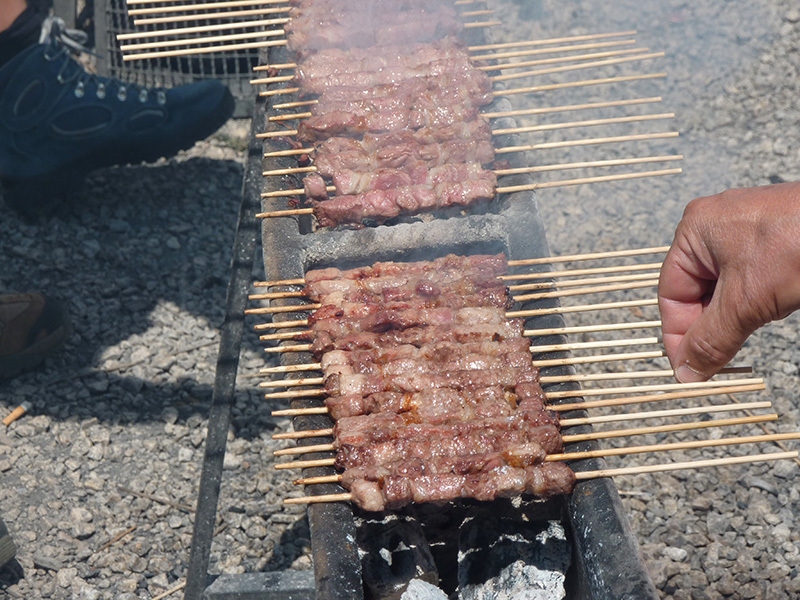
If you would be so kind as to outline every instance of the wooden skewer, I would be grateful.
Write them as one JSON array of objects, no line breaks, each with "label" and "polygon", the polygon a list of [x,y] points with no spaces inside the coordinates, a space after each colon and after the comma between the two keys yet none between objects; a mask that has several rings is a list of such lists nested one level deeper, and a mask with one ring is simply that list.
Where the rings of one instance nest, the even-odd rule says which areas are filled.
[{"label": "wooden skewer", "polygon": [[521,191],[532,191],[560,187],[564,187],[594,183],[621,181],[651,177],[673,175],[682,173],[682,169],[678,168],[674,169],[670,169],[642,172],[636,172],[613,175],[589,177],[555,181],[538,183],[529,185],[511,186],[502,188],[497,188],[497,193],[509,193]]},{"label": "wooden skewer", "polygon": [[[180,22],[226,20],[230,22],[233,17],[256,17],[264,14],[264,9],[245,9],[243,10],[234,10],[226,12],[197,14],[178,15],[174,15],[163,17],[153,17],[135,18],[133,21],[134,26],[139,27],[150,25],[169,25]],[[290,20],[287,16],[275,19],[264,19],[261,24],[265,27],[277,24],[287,24]]]},{"label": "wooden skewer", "polygon": [[657,246],[652,247],[609,251],[544,257],[512,260],[508,261],[508,266],[513,267],[555,263],[583,261],[619,258],[627,258],[653,254],[662,254],[667,252],[671,246]]},{"label": "wooden skewer", "polygon": [[514,311],[506,311],[506,318],[528,318],[537,316],[550,315],[562,313],[568,313],[615,309],[618,308],[628,308],[648,306],[656,306],[658,302],[657,298],[650,298],[646,299],[581,305]]},{"label": "wooden skewer", "polygon": [[721,388],[742,385],[765,385],[762,378],[748,378],[747,379],[713,380],[689,384],[678,383],[602,388],[586,388],[579,390],[553,391],[546,393],[547,400],[552,400],[565,398],[586,397],[606,395],[618,395],[647,392],[662,392],[684,390]]},{"label": "wooden skewer", "polygon": [[[705,388],[636,396],[630,396],[561,404],[548,405],[548,409],[557,412],[566,412],[574,410],[589,410],[595,408],[605,408],[635,404],[642,404],[680,399],[695,398],[707,396],[762,391],[766,386],[762,383],[712,388]],[[272,411],[272,416],[283,417],[290,417],[327,414],[329,410],[325,406],[296,409],[285,409]]]},{"label": "wooden skewer", "polygon": [[301,167],[294,167],[262,171],[262,176],[266,177],[287,175],[317,172],[317,167],[312,165],[311,166]]},{"label": "wooden skewer", "polygon": [[[662,325],[660,320],[653,320],[649,321],[602,324],[595,325],[547,328],[532,330],[526,330],[522,333],[524,337],[531,337],[555,335],[566,335],[578,333],[584,333],[618,331],[637,329],[658,328]],[[296,338],[307,334],[307,331],[299,331],[295,332],[283,332],[263,335],[258,338],[264,341],[284,340]],[[260,325],[261,330],[268,327]]]},{"label": "wooden skewer", "polygon": [[[584,364],[594,362],[601,362],[621,360],[631,360],[635,358],[653,358],[665,356],[662,350],[656,353],[651,352],[639,353],[585,356],[542,360],[534,360],[533,364],[538,367],[551,366],[560,366],[574,364]],[[643,343],[636,340],[611,340],[609,341],[585,342],[568,343],[549,346],[531,346],[531,352],[538,353],[569,351],[575,349],[610,347],[617,347],[631,345],[639,345]],[[298,344],[264,348],[265,353],[309,352],[312,348],[312,344]],[[649,343],[657,343],[659,338],[644,338],[648,340],[657,340]],[[539,349],[541,348],[559,348],[557,350]]]},{"label": "wooden skewer", "polygon": [[502,21],[484,21],[480,22],[468,22],[464,23],[464,29],[473,29],[491,27],[499,26],[503,25]]},{"label": "wooden skewer", "polygon": [[[235,28],[237,30],[246,29],[264,26],[263,20],[257,20],[253,21],[241,21],[234,23],[222,23],[199,26],[177,28],[161,31],[141,31],[117,34],[116,39],[121,42],[135,39],[156,37],[160,35],[168,35],[172,36],[211,32]],[[259,67],[254,67],[255,71]]]},{"label": "wooden skewer", "polygon": [[[607,143],[671,138],[678,137],[679,132],[658,132],[660,133],[639,134],[620,136],[609,136],[597,138],[574,140],[568,140],[531,145],[499,147],[495,152],[500,154],[514,152],[548,149]],[[561,123],[546,125],[492,130],[492,136],[530,132],[545,131],[618,123],[622,123],[674,118],[674,113],[663,113],[654,115],[642,115]],[[298,129],[279,129],[272,131],[259,133],[255,136],[260,139],[267,139],[296,136]],[[310,153],[314,150],[310,148],[300,154]],[[295,191],[293,195],[303,192]],[[293,152],[299,152],[296,148]]]},{"label": "wooden skewer", "polygon": [[[489,119],[494,119],[518,116],[527,116],[603,108],[620,107],[651,103],[662,102],[661,96],[644,98],[598,102],[570,105],[524,109],[482,113],[483,117]],[[310,100],[284,103],[272,105],[275,110],[317,105],[319,100]],[[308,118],[314,114],[310,112],[287,115],[281,115],[268,117],[268,121],[290,120],[296,118]],[[301,152],[295,148],[290,155],[312,153],[315,149],[309,148]],[[287,154],[276,154],[271,152],[264,154],[264,157],[285,156]]]},{"label": "wooden skewer", "polygon": [[595,408],[606,408],[637,404],[644,404],[701,397],[761,391],[765,390],[765,383],[758,383],[708,388],[699,388],[688,390],[631,396],[625,396],[595,400],[549,405],[548,409],[557,412],[566,412],[574,410],[589,410]]},{"label": "wooden skewer", "polygon": [[[659,162],[679,161],[683,159],[683,155],[663,155],[623,159],[613,159],[544,165],[503,169],[496,169],[491,172],[498,176],[531,173],[537,173],[584,168],[598,168],[614,166],[623,166]],[[304,167],[294,167],[264,171],[261,176],[276,176],[316,172],[317,168],[312,165]]]},{"label": "wooden skewer", "polygon": [[259,374],[270,374],[294,372],[310,371],[321,370],[321,363],[305,363],[307,364],[288,365],[284,365],[259,369]]},{"label": "wooden skewer", "polygon": [[[602,439],[602,434],[620,434],[606,436],[616,438],[637,435],[643,435],[717,427],[736,426],[778,420],[778,414],[712,420],[673,424],[662,426],[656,426],[628,429],[612,430],[604,432],[595,432],[591,434],[567,435],[562,436],[564,443]],[[314,460],[294,461],[274,464],[274,468],[278,470],[333,466],[335,458]]]},{"label": "wooden skewer", "polygon": [[781,433],[712,439],[698,440],[617,448],[608,448],[599,450],[571,452],[549,455],[544,459],[548,461],[571,460],[580,460],[588,458],[602,458],[614,456],[662,451],[670,451],[696,449],[733,445],[757,443],[765,443],[788,440],[800,439],[800,433],[792,432],[790,433]]},{"label": "wooden skewer", "polygon": [[522,280],[545,279],[581,276],[599,274],[611,274],[623,272],[629,272],[649,270],[660,270],[663,263],[660,261],[656,262],[614,265],[603,267],[593,267],[576,269],[544,271],[537,271],[526,273],[517,273],[497,276],[501,281]]},{"label": "wooden skewer", "polygon": [[526,47],[548,45],[610,38],[617,37],[635,36],[637,31],[623,31],[619,32],[596,34],[591,34],[565,37],[515,42],[511,42],[472,46],[468,47],[468,51],[472,52],[520,47]]},{"label": "wooden skewer", "polygon": [[602,60],[583,62],[572,65],[567,65],[517,73],[512,73],[494,76],[489,78],[494,82],[507,81],[517,79],[559,73],[626,63],[665,57],[665,52],[651,53],[619,58],[611,58]]},{"label": "wooden skewer", "polygon": [[253,327],[256,331],[268,329],[278,329],[289,328],[308,327],[308,319],[299,319],[297,320],[293,320],[258,324]]},{"label": "wooden skewer", "polygon": [[[747,379],[715,380],[693,383],[667,383],[648,385],[602,388],[586,388],[577,390],[555,391],[545,391],[545,397],[549,400],[569,398],[611,395],[621,396],[619,395],[647,392],[662,392],[700,390],[706,390],[718,388],[730,388],[740,386],[758,386],[761,390],[765,385],[762,378],[749,378]],[[316,397],[328,395],[326,390],[320,388],[309,390],[295,390],[265,394],[264,398],[269,400],[305,397]],[[280,382],[263,382],[258,387],[292,387],[285,385],[291,380]],[[309,378],[304,381],[316,383],[307,383],[304,385],[321,385],[323,378]],[[557,408],[564,410],[561,405],[555,405],[553,409]],[[585,402],[580,405],[585,408]],[[275,383],[279,385],[270,385]]]},{"label": "wooden skewer", "polygon": [[[315,437],[327,437],[331,435],[333,431],[332,427],[324,429],[296,431],[274,434],[271,438],[277,440],[287,440],[308,438]],[[298,437],[298,433],[303,435]]]},{"label": "wooden skewer", "polygon": [[[598,267],[552,271],[541,271],[530,273],[507,274],[498,276],[499,280],[507,281],[512,280],[543,279],[624,272],[628,271],[659,270],[663,262],[640,263],[602,267]],[[647,248],[640,250],[635,250],[636,254],[632,254],[628,251],[623,250],[624,254],[602,255],[597,254],[547,257],[543,259],[533,259],[510,261],[510,266],[514,267],[532,264],[539,264],[585,260],[592,260],[596,258],[608,258],[633,256],[666,252],[670,248],[666,246],[657,248]],[[253,287],[305,286],[305,278],[296,278],[283,280],[267,281],[258,281],[253,283]],[[512,285],[509,289],[517,287]],[[539,262],[527,262],[531,260]]]},{"label": "wooden skewer", "polygon": [[[496,71],[510,69],[514,69],[551,64],[608,58],[630,55],[643,55],[648,52],[648,48],[633,48],[622,50],[616,50],[575,55],[552,57],[542,59],[477,66],[476,69],[482,71]],[[293,75],[288,76],[274,76],[256,79],[249,81],[254,85],[265,85],[293,80]],[[278,67],[277,65],[254,70],[279,70],[296,69],[297,65],[293,63],[285,63]],[[522,53],[512,53],[517,55],[528,54],[553,53],[552,49],[543,50],[539,49]],[[630,42],[623,42],[609,42],[607,45],[618,45]],[[496,60],[498,56],[490,55],[491,59]],[[565,48],[560,48],[558,52],[563,52]]]},{"label": "wooden skewer", "polygon": [[[674,371],[663,369],[661,370],[650,370],[630,372],[590,373],[549,376],[540,376],[539,380],[542,385],[571,382],[609,381],[618,380],[651,379],[657,378],[674,377]],[[309,386],[322,385],[324,381],[323,376],[313,378],[272,380],[259,383],[258,388]],[[746,366],[739,367],[729,367],[721,369],[720,374],[752,374],[752,367]],[[310,368],[301,370],[321,370],[321,363],[304,365]],[[732,385],[735,380],[714,380],[721,385]],[[579,392],[573,395],[578,396],[589,395]],[[643,387],[637,387],[635,391],[643,391]],[[618,392],[620,388],[614,388],[609,391]],[[745,381],[761,381],[749,379]],[[300,365],[291,365],[295,367]]]},{"label": "wooden skewer", "polygon": [[585,425],[594,425],[603,423],[622,422],[631,420],[657,418],[666,418],[702,414],[711,414],[721,412],[732,412],[771,408],[771,402],[767,401],[762,402],[738,403],[685,408],[622,414],[566,419],[561,420],[561,425],[565,427]]},{"label": "wooden skewer", "polygon": [[303,332],[288,332],[284,331],[271,334],[267,334],[259,336],[259,341],[266,341],[287,340],[294,339],[301,336]]},{"label": "wooden skewer", "polygon": [[275,314],[282,313],[305,312],[309,312],[321,308],[322,304],[305,304],[301,305],[281,306],[275,306],[255,308],[247,309],[244,311],[246,315],[252,315]]},{"label": "wooden skewer", "polygon": [[656,73],[628,76],[622,76],[560,83],[509,89],[503,90],[496,90],[492,93],[495,97],[542,92],[580,87],[618,83],[622,83],[666,77],[666,73]]},{"label": "wooden skewer", "polygon": [[649,345],[662,343],[660,337],[648,337],[646,338],[618,339],[583,342],[571,342],[559,344],[539,345],[531,345],[530,350],[534,354],[557,352],[567,352],[576,350],[621,347],[640,345]]},{"label": "wooden skewer", "polygon": [[295,298],[302,298],[306,297],[306,293],[302,291],[284,291],[282,292],[278,292],[255,294],[248,295],[248,299],[252,301]]},{"label": "wooden skewer", "polygon": [[[557,141],[558,142],[547,142],[534,144],[511,146],[504,146],[496,149],[496,154],[504,154],[549,149],[565,148],[592,145],[611,143],[618,143],[636,141],[645,141],[659,139],[670,139],[679,137],[679,132],[668,131],[664,132],[615,136]],[[498,193],[501,193],[498,187]]]},{"label": "wooden skewer", "polygon": [[[738,464],[746,464],[796,458],[800,454],[796,451],[741,456],[712,459],[621,468],[579,472],[574,473],[578,481],[605,477],[683,470]],[[349,492],[345,493],[298,497],[285,499],[283,504],[292,505],[339,502],[349,502],[353,500],[353,496]]]},{"label": "wooden skewer", "polygon": [[[278,83],[288,82],[294,80],[294,75],[282,75],[280,76],[272,76],[264,78],[253,79],[248,82],[252,85],[264,85]],[[273,118],[268,119],[273,121]],[[308,112],[309,116],[312,115]]]},{"label": "wooden skewer", "polygon": [[291,94],[296,93],[300,91],[299,87],[288,87],[272,90],[263,91],[259,92],[259,97],[268,97],[287,94]]},{"label": "wooden skewer", "polygon": [[663,341],[658,337],[646,337],[644,338],[616,339],[581,342],[570,342],[558,344],[538,345],[533,343],[530,347],[530,351],[535,354],[555,352],[568,352],[576,350],[607,348],[659,344]]},{"label": "wooden skewer", "polygon": [[530,337],[556,335],[568,335],[572,334],[614,331],[619,331],[633,329],[661,328],[661,320],[651,320],[649,321],[602,324],[583,326],[573,326],[550,328],[545,328],[533,330],[524,330],[523,336]]},{"label": "wooden skewer", "polygon": [[794,458],[798,458],[798,451],[757,455],[730,457],[725,458],[693,461],[656,465],[610,469],[576,473],[577,480],[582,480],[615,476],[683,470],[707,467],[732,465],[737,464],[747,464]]},{"label": "wooden skewer", "polygon": [[[596,307],[596,310],[604,310],[618,308],[629,308],[641,306],[652,306],[658,303],[656,299],[642,301],[634,300],[622,302],[614,302],[603,304],[595,304],[576,307],[561,307],[562,310],[568,308],[578,310],[567,310],[564,312],[581,312],[584,310],[592,310]],[[600,328],[604,326],[592,326],[599,328],[594,329],[575,329],[570,332],[577,333],[592,331],[612,331],[618,329],[637,329],[639,324],[634,324],[629,327],[623,327],[618,324],[614,324],[607,326],[611,329]],[[266,323],[259,327],[261,329],[275,328],[278,326],[291,327],[298,327],[302,325],[308,325],[308,319],[303,319],[296,321],[290,321],[291,325],[287,325],[284,323]],[[541,330],[548,333],[540,333],[539,335],[550,335],[553,329]],[[569,330],[569,328],[559,328],[558,332],[562,333]],[[308,333],[307,331],[296,332],[298,335]],[[558,310],[556,309],[538,309],[541,310]],[[536,330],[531,330],[532,336]],[[648,321],[644,323],[652,323]]]},{"label": "wooden skewer", "polygon": [[610,101],[596,102],[579,104],[523,109],[512,110],[496,112],[486,112],[482,113],[483,118],[492,119],[521,116],[529,116],[547,114],[558,112],[566,112],[584,110],[592,110],[600,108],[606,108],[630,106],[635,105],[662,102],[662,97],[648,97],[642,98]]},{"label": "wooden skewer", "polygon": [[[260,6],[265,3],[261,0],[236,0],[234,1],[219,1],[211,3],[202,3],[181,5],[165,6],[154,8],[129,9],[127,12],[129,17],[158,14],[164,14],[191,11],[198,11],[211,10],[225,8],[238,8],[252,6]],[[286,6],[276,9],[262,9],[263,12],[270,14],[273,12],[288,12],[290,7]],[[200,19],[204,16],[195,14],[195,18]]]},{"label": "wooden skewer", "polygon": [[317,105],[319,101],[315,99],[310,100],[298,101],[276,104],[272,105],[272,108],[276,110],[281,110],[286,109]]},{"label": "wooden skewer", "polygon": [[[523,126],[511,128],[500,128],[492,130],[492,135],[497,136],[503,135],[552,131],[573,128],[640,122],[668,119],[674,118],[674,113],[661,113],[657,114],[635,115],[630,116],[557,123],[531,126]],[[268,120],[273,122],[302,119],[312,117],[314,113],[309,112],[269,117]],[[288,135],[296,135],[297,130],[279,130],[258,135],[266,137],[284,137]],[[281,170],[274,172],[263,172],[264,175],[288,174],[298,172],[307,172],[316,168],[307,166],[305,171]],[[532,168],[522,168],[513,172],[538,172],[542,170],[552,170],[552,168],[534,167]],[[615,163],[619,164],[631,164],[629,163]],[[590,166],[603,166],[596,164]],[[313,153],[313,148],[308,150]]]},{"label": "wooden skewer", "polygon": [[659,271],[650,271],[643,273],[636,273],[624,275],[614,275],[605,277],[572,279],[563,279],[559,281],[541,281],[534,283],[512,285],[508,287],[509,291],[514,292],[537,290],[560,289],[572,287],[592,286],[634,281],[644,281],[658,277]]},{"label": "wooden skewer", "polygon": [[[615,422],[623,422],[642,419],[664,418],[702,414],[708,414],[770,408],[771,402],[754,402],[750,403],[717,405],[635,413],[568,419],[563,419],[560,424],[564,428],[575,426]],[[313,445],[299,446],[280,449],[273,452],[273,456],[295,456],[318,452],[332,452],[337,450],[335,443],[326,443]],[[317,431],[327,431],[326,437],[333,434],[333,429]],[[563,457],[563,453],[554,456]],[[800,438],[800,433],[795,434]]]},{"label": "wooden skewer", "polygon": [[[580,110],[592,110],[598,108],[612,108],[657,102],[661,102],[661,96],[654,96],[647,98],[636,98],[625,100],[614,100],[603,102],[590,102],[582,104],[571,104],[560,106],[553,106],[481,113],[485,119],[501,119],[507,117],[529,116]],[[285,102],[281,104],[275,104],[272,108],[279,110],[319,104],[319,100],[305,100],[296,102]],[[290,120],[290,118],[307,118],[313,115],[309,113],[299,113],[294,115],[274,116],[268,118],[269,121]],[[270,152],[263,155],[267,158],[274,156],[288,156],[284,154],[277,154]],[[314,148],[308,148],[300,153],[305,154],[313,152]],[[300,150],[291,150],[295,153]]]},{"label": "wooden skewer", "polygon": [[123,56],[123,61],[142,60],[147,59],[194,55],[237,50],[275,47],[285,45],[285,40],[276,40],[274,41],[265,41],[248,43],[230,44],[224,44],[212,46],[157,52],[146,52]]},{"label": "wooden skewer", "polygon": [[469,11],[461,13],[461,17],[468,17],[479,16],[490,15],[495,13],[495,11],[490,9],[482,10]]},{"label": "wooden skewer", "polygon": [[675,113],[660,113],[656,114],[634,115],[629,116],[566,122],[532,126],[526,126],[510,128],[496,129],[492,129],[492,135],[497,136],[501,135],[527,133],[558,130],[570,128],[587,127],[594,126],[651,121],[656,120],[671,119],[675,117]]},{"label": "wooden skewer", "polygon": [[256,287],[267,287],[288,286],[305,285],[305,278],[293,278],[295,279],[290,279],[271,281],[265,281],[255,282],[253,285]]},{"label": "wooden skewer", "polygon": [[[800,439],[800,433],[793,432],[712,439],[697,440],[658,444],[632,446],[617,448],[605,448],[597,450],[579,451],[548,455],[543,459],[547,462],[570,461],[636,454],[702,449],[714,447],[777,442]],[[303,478],[292,481],[296,485],[309,485],[331,483],[339,483],[341,479],[341,474],[324,476]]]},{"label": "wooden skewer", "polygon": [[[579,289],[560,289],[513,296],[513,300],[519,302],[535,299],[551,298],[634,289],[655,286],[658,282],[657,274],[644,274],[585,280],[566,281],[559,284],[554,282],[531,284],[516,287],[526,289],[549,289],[565,287],[575,287]],[[264,300],[298,298],[303,298],[306,294],[301,291],[288,291],[260,294],[254,294],[247,296],[251,300]],[[319,308],[319,304],[300,306],[292,310],[288,307],[277,307],[249,309],[244,314],[270,314],[274,312],[291,312]],[[604,284],[591,286],[589,282],[601,282]]]},{"label": "wooden skewer", "polygon": [[[174,2],[178,2],[183,0],[127,0],[126,4],[130,6],[145,4],[167,3]],[[261,0],[258,4],[285,4],[287,0]],[[186,5],[186,10],[192,10],[194,6],[190,5]]]},{"label": "wooden skewer", "polygon": [[283,387],[312,386],[321,386],[324,382],[324,377],[313,377],[315,378],[292,379],[288,379],[269,381],[259,383],[258,387],[262,388]]},{"label": "wooden skewer", "polygon": [[244,33],[212,36],[189,39],[165,40],[155,42],[151,42],[132,44],[125,44],[120,46],[120,51],[125,52],[131,52],[156,48],[160,48],[182,46],[188,46],[204,44],[213,44],[217,42],[281,36],[285,33],[282,29]]},{"label": "wooden skewer", "polygon": [[605,362],[636,360],[645,360],[666,357],[665,351],[652,351],[650,352],[616,353],[612,354],[574,357],[556,359],[538,360],[533,361],[533,365],[539,368],[555,366],[564,366]]},{"label": "wooden skewer", "polygon": [[[604,48],[618,47],[626,45],[632,45],[636,43],[635,39],[629,39],[627,40],[620,40],[582,44],[565,45],[554,47],[539,48],[500,52],[491,52],[487,54],[474,54],[470,56],[470,60],[474,63],[486,61],[498,61],[507,59],[550,54],[578,51],[593,50]],[[510,67],[518,63],[502,63],[496,66],[504,69],[506,64]],[[648,51],[645,47],[641,51]],[[562,58],[571,58],[567,56]]]},{"label": "wooden skewer", "polygon": [[[577,374],[579,375],[542,377],[542,383],[558,383],[572,381],[581,381],[605,379],[629,379],[640,378],[671,377],[674,373],[670,370],[662,370],[658,371],[644,371],[629,373]],[[309,430],[302,430],[272,435],[273,439],[303,439],[313,437],[324,437],[333,435],[333,428]],[[604,376],[614,376],[612,377],[602,377]],[[746,367],[742,369],[750,369]],[[749,388],[753,386],[745,386]]]},{"label": "wooden skewer", "polygon": [[[587,253],[548,256],[525,259],[519,259],[509,260],[507,263],[510,268],[555,264],[569,262],[578,262],[628,258],[659,254],[665,254],[671,246],[655,246],[650,247]],[[651,262],[651,263],[624,265],[555,271],[545,271],[533,273],[501,275],[497,278],[502,280],[580,275],[616,272],[623,270],[654,269],[659,268],[663,262]],[[290,279],[254,282],[255,287],[271,287],[305,285],[305,278],[293,278]]]},{"label": "wooden skewer", "polygon": [[308,319],[300,319],[298,320],[275,321],[268,323],[256,324],[253,328],[257,331],[267,329],[278,329],[289,328],[308,327]]},{"label": "wooden skewer", "polygon": [[559,289],[555,291],[541,292],[526,294],[514,295],[513,300],[517,302],[539,299],[567,297],[578,295],[582,295],[644,288],[658,286],[658,278],[652,278],[641,281],[632,281],[615,284],[586,287],[580,287],[576,289]]},{"label": "wooden skewer", "polygon": [[311,344],[301,344],[299,345],[289,345],[267,348],[263,349],[265,353],[274,353],[297,352],[306,352],[311,350]]},{"label": "wooden skewer", "polygon": [[[519,88],[514,88],[503,90],[495,90],[492,94],[496,97],[522,94],[535,93],[580,87],[639,81],[667,77],[665,72],[626,76],[622,76],[570,82],[566,82]],[[269,96],[295,93],[301,90],[296,87],[260,92],[259,96]]]},{"label": "wooden skewer", "polygon": [[[269,64],[260,64],[253,67],[253,72],[262,72],[267,71],[287,69],[292,69],[297,67],[296,63],[273,63]],[[273,108],[277,108],[277,106],[273,106]]]},{"label": "wooden skewer", "polygon": [[[671,175],[683,173],[681,168],[668,169],[638,172],[623,173],[612,175],[588,177],[565,180],[501,187],[497,187],[495,191],[499,194],[528,191],[593,183],[621,181],[650,177]],[[314,208],[298,208],[264,212],[256,214],[256,218],[274,218],[314,214]],[[260,195],[265,198],[290,197],[304,194],[304,189],[290,189],[264,193]],[[675,137],[667,134],[654,134],[642,136],[623,136],[628,138],[651,139],[658,137]],[[585,145],[572,143],[566,145]],[[595,143],[586,139],[586,143]],[[541,147],[546,145],[541,143]]]}]

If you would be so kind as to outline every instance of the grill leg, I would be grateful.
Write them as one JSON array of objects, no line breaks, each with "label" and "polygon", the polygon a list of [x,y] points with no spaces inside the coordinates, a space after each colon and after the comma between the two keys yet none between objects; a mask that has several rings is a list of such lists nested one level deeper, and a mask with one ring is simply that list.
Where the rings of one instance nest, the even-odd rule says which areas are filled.
[{"label": "grill leg", "polygon": [[[218,357],[206,443],[196,511],[187,581],[184,596],[185,600],[200,600],[207,585],[209,557],[216,517],[231,410],[235,395],[235,383],[244,326],[244,315],[252,272],[258,232],[257,214],[261,180],[260,161],[248,161],[244,177],[242,201],[233,249],[231,275],[228,288],[225,319],[221,328],[220,351]],[[263,130],[264,124],[254,116],[250,136],[250,154],[261,155],[261,142],[255,138],[255,132]],[[255,114],[266,114],[262,106]]]}]

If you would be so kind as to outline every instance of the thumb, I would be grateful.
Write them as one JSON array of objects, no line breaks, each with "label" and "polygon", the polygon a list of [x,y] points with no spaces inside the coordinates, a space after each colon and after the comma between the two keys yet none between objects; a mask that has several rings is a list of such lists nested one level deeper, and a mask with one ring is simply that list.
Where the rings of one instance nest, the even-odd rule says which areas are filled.
[{"label": "thumb", "polygon": [[756,327],[744,325],[744,321],[736,308],[735,304],[718,301],[718,294],[689,328],[680,343],[676,352],[674,364],[676,380],[683,383],[698,382],[708,380],[730,362]]}]

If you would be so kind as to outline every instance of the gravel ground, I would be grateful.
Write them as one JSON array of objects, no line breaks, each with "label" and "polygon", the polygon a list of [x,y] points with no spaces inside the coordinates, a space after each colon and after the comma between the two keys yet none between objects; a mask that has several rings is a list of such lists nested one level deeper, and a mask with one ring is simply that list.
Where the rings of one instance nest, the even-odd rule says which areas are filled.
[{"label": "gravel ground", "polygon": [[[51,217],[30,223],[4,208],[0,228],[3,266],[0,272],[0,289],[7,291],[42,290],[69,302],[75,331],[64,350],[37,370],[0,384],[0,412],[3,416],[23,401],[32,402],[32,411],[0,433],[0,512],[14,535],[24,579],[4,571],[0,585],[0,598],[151,598],[181,582],[188,561],[195,501],[229,271],[230,253],[241,195],[242,176],[249,121],[231,121],[217,135],[173,159],[153,165],[109,169],[93,175],[80,195],[61,205]],[[287,484],[272,481],[270,469],[273,431],[278,425],[245,376],[264,364],[253,335],[246,340],[226,467],[226,497],[220,501],[220,531],[212,554],[213,571],[236,572],[309,567],[307,532],[303,510],[282,507]]]},{"label": "gravel ground", "polygon": [[[76,330],[65,350],[35,371],[0,384],[0,415],[26,400],[33,410],[0,434],[0,511],[20,547],[18,559],[25,578],[6,571],[0,580],[0,598],[152,598],[184,580],[192,529],[191,507],[195,501],[241,184],[247,121],[232,121],[222,132],[176,158],[153,165],[110,169],[93,175],[84,191],[47,218],[28,223],[0,205],[1,291],[44,290],[69,302]],[[635,29],[639,44],[668,54],[646,67],[620,67],[619,72],[664,70],[668,78],[623,89],[607,87],[529,98],[529,102],[553,105],[624,96],[662,95],[658,111],[674,111],[677,119],[661,128],[681,131],[680,139],[650,145],[647,150],[683,153],[683,175],[619,183],[542,190],[538,197],[553,254],[595,251],[668,243],[687,200],[724,189],[800,178],[800,73],[800,11],[788,0],[747,3],[718,0],[634,2],[532,0],[523,3],[497,2],[503,22],[514,24],[494,33],[514,40]],[[797,465],[787,462],[766,466],[732,467],[670,475],[625,477],[617,480],[651,574],[663,598],[800,598]],[[287,421],[274,419],[254,387],[252,373],[265,362],[252,332],[245,340],[211,570],[228,573],[309,568],[307,527],[302,509],[281,506],[291,484],[272,470],[273,432],[289,428]],[[770,398],[781,418],[777,429],[791,431],[800,427],[796,386],[800,357],[796,348],[797,317],[767,327],[752,338],[740,357],[766,379]],[[539,163],[630,155],[639,149],[597,147],[533,157]]]}]

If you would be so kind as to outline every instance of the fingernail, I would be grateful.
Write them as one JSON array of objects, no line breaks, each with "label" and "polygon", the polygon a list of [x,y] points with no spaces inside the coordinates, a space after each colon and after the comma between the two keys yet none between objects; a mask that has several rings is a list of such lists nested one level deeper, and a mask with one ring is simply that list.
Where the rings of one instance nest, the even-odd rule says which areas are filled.
[{"label": "fingernail", "polygon": [[705,375],[700,372],[692,369],[689,365],[686,364],[679,366],[675,373],[675,378],[681,383],[687,383],[702,382],[708,379]]}]

